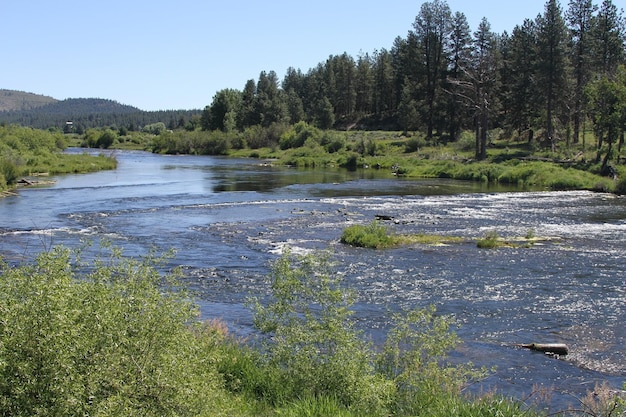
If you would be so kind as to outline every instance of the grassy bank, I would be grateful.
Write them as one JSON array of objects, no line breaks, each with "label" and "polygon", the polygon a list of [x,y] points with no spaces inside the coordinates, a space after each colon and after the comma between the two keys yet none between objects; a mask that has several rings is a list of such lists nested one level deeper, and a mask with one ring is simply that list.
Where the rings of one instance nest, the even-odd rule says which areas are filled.
[{"label": "grassy bank", "polygon": [[65,154],[61,152],[67,147],[66,136],[58,132],[52,132],[14,126],[0,126],[0,191],[5,191],[13,189],[17,186],[19,180],[24,177],[38,177],[29,179],[26,183],[30,184],[39,182],[42,176],[70,173],[83,173],[115,168],[117,164],[116,160],[109,157],[84,154]]},{"label": "grassy bank", "polygon": [[[470,132],[464,132],[458,141],[449,142],[439,139],[427,141],[421,134],[403,135],[399,132],[377,131],[323,131],[302,122],[292,126],[276,126],[267,129],[257,128],[239,132],[226,133],[222,132],[182,131],[165,132],[148,138],[144,136],[143,148],[160,153],[184,153],[215,155],[271,160],[275,164],[309,168],[342,167],[349,169],[363,168],[385,170],[391,175],[413,178],[447,178],[495,184],[505,184],[536,189],[559,190],[582,189],[626,193],[626,166],[614,164],[618,180],[599,175],[601,164],[596,161],[596,150],[589,146],[562,144],[553,152],[537,143],[530,144],[524,139],[506,136],[500,131],[492,131],[486,161],[474,160],[474,135]],[[118,144],[126,146],[133,141],[126,138]],[[590,135],[586,143],[595,142]]]}]

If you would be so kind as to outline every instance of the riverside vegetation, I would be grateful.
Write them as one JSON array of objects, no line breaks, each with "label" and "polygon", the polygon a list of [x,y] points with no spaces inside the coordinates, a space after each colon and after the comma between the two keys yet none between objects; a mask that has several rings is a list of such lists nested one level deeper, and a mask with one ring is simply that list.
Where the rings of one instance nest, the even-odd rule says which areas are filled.
[{"label": "riverside vegetation", "polygon": [[23,176],[37,176],[70,173],[82,173],[115,168],[117,163],[113,158],[103,156],[63,154],[61,151],[67,147],[67,138],[61,133],[14,126],[0,126],[0,192],[5,192],[14,188]]},{"label": "riverside vegetation", "polygon": [[[156,153],[177,154],[214,155],[256,159],[260,163],[314,169],[340,167],[351,170],[362,169],[386,170],[392,175],[410,178],[444,178],[472,181],[488,184],[504,184],[526,189],[569,190],[583,189],[626,194],[626,167],[622,164],[613,165],[613,176],[602,175],[602,161],[597,161],[597,150],[581,146],[552,150],[530,143],[516,135],[508,136],[500,129],[491,130],[489,146],[484,160],[474,159],[475,138],[471,132],[463,132],[459,140],[454,142],[428,140],[419,132],[409,133],[382,131],[351,131],[323,130],[305,122],[300,122],[294,125],[274,125],[268,128],[257,126],[240,132],[167,130],[164,125],[155,127],[149,126],[142,132],[123,131],[123,135],[110,129],[90,129],[84,135],[69,137],[75,146],[96,147],[108,147],[116,149],[141,149]],[[612,154],[616,160],[624,158],[614,150]]]},{"label": "riverside vegetation", "polygon": [[[417,416],[527,416],[540,415],[529,406],[488,393],[472,399],[462,393],[464,386],[487,373],[470,365],[452,365],[444,359],[459,343],[450,317],[438,315],[432,307],[395,315],[385,343],[377,349],[367,340],[352,319],[354,295],[343,285],[327,253],[299,257],[286,252],[271,267],[268,298],[250,300],[259,339],[240,340],[232,337],[222,321],[199,322],[198,308],[176,271],[160,273],[169,257],[152,254],[140,259],[126,259],[120,249],[110,248],[108,255],[90,262],[83,261],[79,253],[58,246],[40,254],[34,263],[16,266],[0,265],[0,414],[16,416],[218,416]],[[566,415],[609,416],[625,411],[625,403],[600,386],[595,393],[581,400],[580,410],[568,410]]]},{"label": "riverside vegetation", "polygon": [[[457,236],[451,236],[431,234],[398,234],[391,231],[377,220],[367,225],[360,225],[358,224],[349,226],[344,229],[340,238],[340,242],[348,245],[372,249],[384,249],[407,244],[442,245],[465,242],[471,240]],[[476,247],[483,249],[493,249],[503,247],[531,247],[536,241],[546,241],[550,239],[546,238],[536,237],[531,229],[524,237],[503,238],[499,237],[497,231],[490,231],[484,237],[476,239]]]}]

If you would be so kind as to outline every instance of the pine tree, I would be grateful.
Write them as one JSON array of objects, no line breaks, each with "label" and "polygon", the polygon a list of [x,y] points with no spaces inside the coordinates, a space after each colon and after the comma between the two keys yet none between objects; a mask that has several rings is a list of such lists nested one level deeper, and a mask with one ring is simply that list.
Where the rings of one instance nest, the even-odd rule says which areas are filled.
[{"label": "pine tree", "polygon": [[423,73],[419,77],[422,82],[421,88],[423,96],[424,119],[426,122],[427,138],[432,139],[436,121],[435,119],[439,96],[442,90],[442,82],[445,78],[445,72],[447,64],[448,50],[447,45],[450,35],[452,26],[451,21],[451,11],[446,1],[435,0],[423,4],[413,26],[420,49],[420,61]]},{"label": "pine tree", "polygon": [[570,0],[569,8],[566,14],[566,18],[569,24],[572,43],[572,51],[573,77],[575,81],[574,97],[573,124],[573,142],[578,144],[580,133],[580,128],[583,117],[583,91],[590,78],[591,68],[591,38],[590,34],[593,18],[593,14],[596,9],[591,0]]},{"label": "pine tree", "polygon": [[558,112],[567,94],[568,87],[567,82],[567,34],[566,28],[559,4],[556,0],[548,0],[545,6],[544,14],[538,18],[538,75],[545,111],[545,137],[554,152],[556,148],[557,132],[555,126],[555,119],[560,115]]},{"label": "pine tree", "polygon": [[450,60],[447,85],[448,94],[448,105],[449,131],[450,139],[454,141],[459,139],[462,127],[466,121],[466,103],[464,103],[463,95],[467,92],[458,84],[468,80],[467,71],[470,65],[472,46],[472,40],[469,26],[466,17],[463,13],[458,12],[453,16],[452,23],[452,28],[450,40],[450,46],[451,60]]},{"label": "pine tree", "polygon": [[528,143],[532,142],[534,138],[534,128],[539,114],[539,110],[536,99],[539,95],[536,77],[537,59],[537,24],[533,21],[527,18],[523,24],[514,28],[510,40],[510,71],[508,83],[505,88],[506,94],[504,98],[505,105],[508,109],[506,122],[521,136],[525,131],[528,135]]}]

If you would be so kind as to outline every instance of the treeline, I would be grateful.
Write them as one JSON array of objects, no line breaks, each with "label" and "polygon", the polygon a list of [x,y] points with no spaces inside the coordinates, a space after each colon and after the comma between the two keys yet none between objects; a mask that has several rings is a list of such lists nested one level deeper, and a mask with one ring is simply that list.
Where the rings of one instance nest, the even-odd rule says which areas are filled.
[{"label": "treeline", "polygon": [[0,122],[7,124],[16,124],[41,129],[57,128],[69,133],[83,134],[87,129],[109,127],[117,130],[121,128],[131,131],[137,131],[148,125],[160,122],[165,124],[169,129],[186,128],[194,128],[199,122],[200,110],[179,110],[143,111],[135,107],[121,104],[112,100],[92,98],[79,98],[59,101],[46,105],[26,110],[0,111]]},{"label": "treeline", "polygon": [[407,37],[397,37],[391,48],[363,54],[355,58],[347,54],[332,56],[307,72],[290,68],[281,82],[274,71],[262,72],[257,81],[248,80],[242,90],[224,89],[216,93],[211,104],[203,110],[201,124],[203,130],[243,131],[252,126],[265,128],[304,121],[322,129],[350,127],[420,131],[431,141],[457,141],[464,129],[476,133],[476,158],[485,159],[489,130],[496,128],[552,148],[585,142],[584,131],[593,126],[598,150],[604,147],[606,157],[612,153],[612,144],[622,143],[626,117],[625,22],[623,13],[609,0],[595,6],[591,0],[571,0],[564,11],[556,0],[548,0],[543,12],[534,19],[526,19],[509,33],[495,34],[486,18],[473,33],[463,12],[453,12],[445,1],[435,0],[423,4]]}]

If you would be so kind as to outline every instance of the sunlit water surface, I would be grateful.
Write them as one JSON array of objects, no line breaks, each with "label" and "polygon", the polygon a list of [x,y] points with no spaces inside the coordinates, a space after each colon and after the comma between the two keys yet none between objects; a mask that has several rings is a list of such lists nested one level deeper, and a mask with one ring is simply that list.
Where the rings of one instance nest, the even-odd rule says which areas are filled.
[{"label": "sunlit water surface", "polygon": [[[33,254],[57,244],[76,247],[105,238],[132,255],[146,254],[150,249],[177,249],[174,264],[183,266],[187,282],[196,290],[204,317],[222,317],[236,334],[253,334],[251,314],[245,303],[250,296],[268,293],[266,278],[269,264],[288,246],[295,254],[330,249],[347,286],[357,291],[356,318],[374,343],[381,340],[394,310],[435,305],[439,313],[453,315],[459,323],[458,333],[464,343],[452,356],[452,360],[497,369],[490,377],[470,389],[477,393],[494,389],[522,400],[540,387],[552,392],[551,409],[564,409],[597,383],[605,381],[619,389],[626,379],[626,199],[607,194],[584,192],[519,192],[445,180],[403,180],[377,170],[350,172],[342,170],[309,171],[275,167],[256,161],[187,156],[162,156],[139,152],[115,152],[120,165],[115,171],[57,177],[54,185],[20,190],[18,195],[0,199],[0,255],[8,262],[17,263],[32,259]],[[432,233],[465,237],[465,242],[446,246],[413,245],[380,251],[348,247],[338,242],[343,229],[350,224],[369,224],[378,214],[394,218],[384,224],[397,233]],[[507,237],[537,236],[551,238],[527,248],[478,249],[474,240],[492,231]],[[512,346],[517,343],[554,342],[567,343],[571,353],[561,360]]]}]

